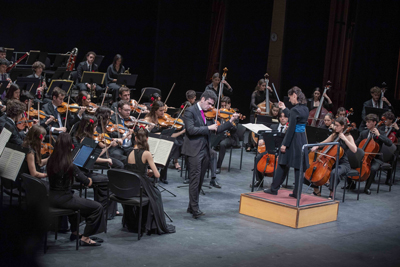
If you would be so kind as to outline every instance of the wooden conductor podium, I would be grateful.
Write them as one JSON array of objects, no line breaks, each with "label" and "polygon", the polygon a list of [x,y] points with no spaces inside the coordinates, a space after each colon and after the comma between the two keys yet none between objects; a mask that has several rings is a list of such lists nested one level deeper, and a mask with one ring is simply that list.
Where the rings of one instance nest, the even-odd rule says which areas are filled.
[{"label": "wooden conductor podium", "polygon": [[285,189],[280,189],[277,195],[268,194],[261,191],[241,194],[240,206],[239,213],[245,215],[268,221],[295,228],[300,228],[335,221],[337,220],[339,202],[337,201],[328,200],[324,198],[306,194],[302,194],[299,207],[296,206],[297,199],[295,199],[288,196],[293,191]]}]

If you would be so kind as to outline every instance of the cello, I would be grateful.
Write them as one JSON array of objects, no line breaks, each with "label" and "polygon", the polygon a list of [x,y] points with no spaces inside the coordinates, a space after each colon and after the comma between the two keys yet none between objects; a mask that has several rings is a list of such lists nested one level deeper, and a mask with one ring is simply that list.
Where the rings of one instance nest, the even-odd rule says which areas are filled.
[{"label": "cello", "polygon": [[327,83],[325,87],[322,95],[320,101],[318,108],[315,108],[309,112],[308,124],[314,127],[321,127],[322,124],[324,119],[325,115],[328,114],[328,110],[326,110],[323,106],[324,100],[324,96],[326,93],[331,87],[331,81],[327,81]]},{"label": "cello", "polygon": [[[337,145],[329,145],[320,152],[316,159],[305,172],[305,178],[316,186],[320,186],[326,184],[330,178],[333,166],[336,161],[337,149],[340,148],[339,157],[340,159],[344,154],[344,149]],[[343,133],[344,135],[348,133],[355,128],[351,127],[353,126],[349,126]],[[315,152],[309,152],[309,158],[314,158]],[[339,142],[339,135],[335,138],[334,142]]]}]

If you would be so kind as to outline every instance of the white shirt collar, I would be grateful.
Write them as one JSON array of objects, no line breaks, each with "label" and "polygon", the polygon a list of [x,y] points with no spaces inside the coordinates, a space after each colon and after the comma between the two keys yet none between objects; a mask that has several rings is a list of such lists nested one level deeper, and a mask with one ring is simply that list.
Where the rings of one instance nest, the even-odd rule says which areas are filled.
[{"label": "white shirt collar", "polygon": [[197,104],[197,105],[200,111],[203,109],[201,107],[198,101]]}]

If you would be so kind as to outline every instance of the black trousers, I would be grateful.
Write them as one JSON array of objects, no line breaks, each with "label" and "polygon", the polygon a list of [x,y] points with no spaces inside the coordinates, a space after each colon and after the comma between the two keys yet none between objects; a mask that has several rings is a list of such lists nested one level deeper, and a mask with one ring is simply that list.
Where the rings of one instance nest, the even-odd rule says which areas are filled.
[{"label": "black trousers", "polygon": [[116,102],[118,98],[118,95],[119,89],[121,86],[115,83],[109,83],[108,86],[109,88],[107,94],[110,94],[111,93],[113,98],[111,99]]},{"label": "black trousers", "polygon": [[234,145],[235,141],[231,138],[228,137],[226,138],[220,142],[219,147],[219,153],[217,165],[217,168],[221,168],[222,164],[223,161],[226,153],[226,149],[231,147]]},{"label": "black trousers", "polygon": [[[275,173],[271,187],[271,191],[273,191],[275,192],[279,190],[283,182],[284,182],[289,170],[289,167],[285,165],[277,164],[276,168]],[[298,187],[299,187],[300,175],[300,170],[295,168],[295,186],[293,192],[294,195],[297,195]]]},{"label": "black trousers", "polygon": [[378,159],[373,159],[371,163],[371,170],[369,178],[368,178],[366,183],[365,190],[370,189],[371,186],[375,178],[377,170],[378,170],[380,166],[383,162]]},{"label": "black trousers", "polygon": [[199,196],[200,192],[204,179],[207,168],[209,165],[209,159],[210,157],[207,146],[206,148],[200,150],[199,154],[193,157],[189,156],[188,155],[189,178],[189,207],[187,207],[196,213],[199,209]]},{"label": "black trousers", "polygon": [[[81,198],[75,194],[71,194],[71,192],[53,191],[50,190],[49,198],[51,206],[57,208],[70,209],[75,210],[79,209],[81,216],[85,218],[86,224],[83,234],[85,236],[90,236],[99,233],[104,232],[106,228],[104,213],[104,209],[100,203],[87,199]],[[77,231],[76,226],[77,219],[78,219],[76,215],[69,215],[68,218],[71,225],[71,232]]]}]

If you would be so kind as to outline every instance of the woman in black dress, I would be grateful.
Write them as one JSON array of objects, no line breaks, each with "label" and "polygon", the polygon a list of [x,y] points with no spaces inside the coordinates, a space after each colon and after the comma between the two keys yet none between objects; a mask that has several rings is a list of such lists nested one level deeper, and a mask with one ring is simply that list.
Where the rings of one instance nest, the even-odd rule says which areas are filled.
[{"label": "woman in black dress", "polygon": [[114,102],[115,101],[117,101],[118,93],[118,91],[121,86],[117,84],[116,84],[119,73],[120,74],[125,72],[125,68],[122,64],[123,59],[121,55],[117,54],[114,58],[112,64],[108,66],[107,71],[106,79],[107,81],[107,85],[112,93]]},{"label": "woman in black dress", "polygon": [[289,119],[289,126],[287,130],[280,149],[278,162],[272,184],[270,189],[265,189],[264,192],[270,194],[277,195],[281,185],[284,181],[291,166],[295,169],[295,187],[293,191],[289,196],[297,198],[297,191],[300,175],[300,167],[303,163],[303,170],[308,169],[303,159],[301,159],[302,146],[307,143],[305,128],[309,114],[306,104],[306,99],[300,88],[294,87],[288,90],[289,100],[294,107],[289,111],[283,102],[279,102],[279,106],[281,109]]},{"label": "woman in black dress", "polygon": [[[320,105],[321,93],[321,89],[318,87],[314,88],[313,97],[308,99],[307,102],[307,106],[309,110],[310,111],[316,108]],[[329,111],[332,110],[333,104],[331,100],[327,94],[325,92],[324,96],[324,100],[323,107]]]},{"label": "woman in black dress", "polygon": [[43,178],[48,177],[46,173],[40,171],[41,167],[47,164],[48,158],[42,159],[41,152],[41,148],[42,142],[46,134],[46,130],[41,126],[37,125],[33,125],[27,134],[22,145],[24,147],[29,149],[29,152],[27,153],[26,158],[21,167],[21,173],[27,173],[34,177],[39,178]]},{"label": "woman in black dress", "polygon": [[[150,202],[147,208],[143,209],[142,224],[142,233],[146,233],[149,235],[153,233],[159,234],[170,233],[175,233],[175,226],[166,224],[161,194],[156,185],[156,181],[160,176],[151,154],[149,151],[148,138],[148,131],[141,126],[135,136],[135,144],[134,148],[129,155],[125,167],[127,170],[138,174],[144,188],[144,194],[149,198]],[[137,232],[137,216],[136,208],[131,206],[124,206],[123,227],[127,226],[130,231]],[[150,179],[151,175],[155,177],[155,179]],[[150,165],[151,171],[147,170]]]},{"label": "woman in black dress", "polygon": [[[72,155],[72,139],[68,133],[60,133],[54,146],[54,151],[47,163],[47,170],[50,186],[49,197],[50,205],[55,208],[80,210],[81,216],[85,218],[86,224],[85,228],[80,241],[80,246],[100,246],[99,242],[104,241],[96,237],[97,242],[88,237],[105,231],[105,224],[103,207],[100,203],[87,199],[82,198],[72,192],[71,186],[75,180],[82,183],[87,186],[92,186],[92,179],[87,177],[73,164]],[[70,239],[75,240],[78,236],[76,225],[77,215],[69,215],[69,219],[71,226],[71,234]]]}]

